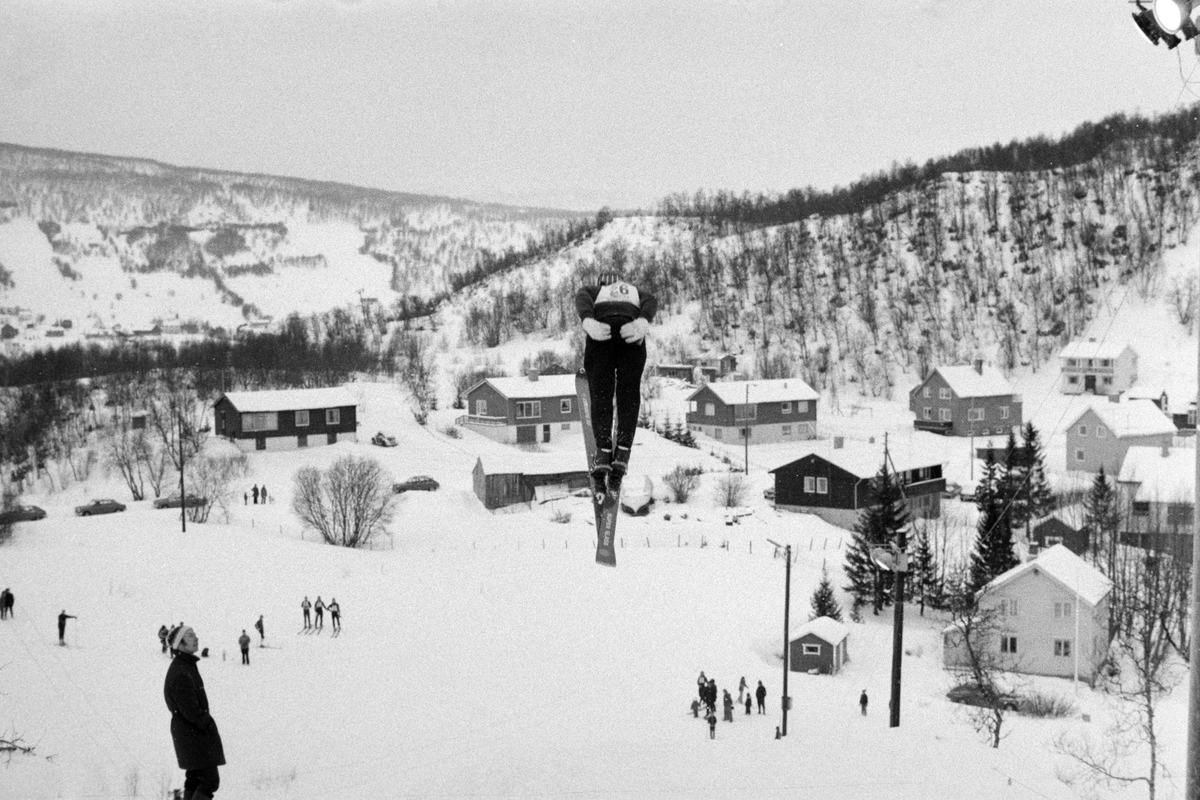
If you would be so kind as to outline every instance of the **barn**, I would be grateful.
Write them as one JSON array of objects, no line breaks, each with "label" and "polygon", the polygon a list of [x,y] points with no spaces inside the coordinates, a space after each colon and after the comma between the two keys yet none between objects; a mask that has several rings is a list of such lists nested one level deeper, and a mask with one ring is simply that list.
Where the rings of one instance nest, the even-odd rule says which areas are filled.
[{"label": "barn", "polygon": [[491,510],[517,504],[539,502],[563,496],[572,491],[590,486],[590,480],[582,457],[563,454],[547,454],[531,453],[518,458],[503,456],[488,456],[486,465],[483,457],[479,457],[472,471],[474,492],[487,509]]},{"label": "barn", "polygon": [[823,616],[812,620],[802,626],[789,644],[789,669],[795,672],[809,672],[823,674],[836,674],[849,659],[847,646],[848,634],[847,626],[831,617]]}]

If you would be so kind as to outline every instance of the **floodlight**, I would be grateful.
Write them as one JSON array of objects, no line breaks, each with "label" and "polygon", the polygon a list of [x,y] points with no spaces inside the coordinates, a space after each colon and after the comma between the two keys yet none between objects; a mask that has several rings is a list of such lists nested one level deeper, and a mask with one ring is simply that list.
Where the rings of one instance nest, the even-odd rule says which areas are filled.
[{"label": "floodlight", "polygon": [[1190,0],[1153,0],[1153,17],[1162,32],[1169,34],[1176,34],[1181,28],[1184,20],[1188,19],[1188,15],[1190,11]]},{"label": "floodlight", "polygon": [[1147,9],[1142,9],[1137,13],[1131,15],[1136,24],[1152,45],[1157,45],[1161,38],[1160,30],[1151,12]]}]

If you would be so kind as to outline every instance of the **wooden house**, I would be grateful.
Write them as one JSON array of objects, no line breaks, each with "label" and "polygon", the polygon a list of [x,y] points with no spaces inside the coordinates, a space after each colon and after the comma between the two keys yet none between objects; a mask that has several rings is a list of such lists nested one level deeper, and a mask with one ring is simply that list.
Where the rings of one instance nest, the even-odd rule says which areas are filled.
[{"label": "wooden house", "polygon": [[1176,431],[1175,424],[1151,400],[1132,400],[1125,402],[1096,402],[1077,417],[1066,430],[1066,469],[1070,471],[1096,473],[1102,465],[1107,475],[1114,476],[1119,474],[1127,451],[1132,447],[1161,447],[1171,445]]},{"label": "wooden house", "polygon": [[357,441],[357,399],[344,387],[329,388],[295,389],[225,393],[214,405],[215,435],[227,438],[243,450],[292,449],[346,441]]},{"label": "wooden house", "polygon": [[937,367],[910,392],[910,409],[915,415],[914,428],[951,436],[1006,436],[1012,428],[1022,426],[1022,399],[998,370],[977,360],[971,365]]},{"label": "wooden house", "polygon": [[541,375],[532,369],[526,376],[487,378],[467,389],[463,396],[469,413],[458,417],[456,423],[502,443],[529,444],[552,441],[557,436],[580,433],[580,415],[576,395],[574,375]]},{"label": "wooden house", "polygon": [[819,395],[801,379],[788,379],[714,382],[701,387],[687,397],[688,409],[686,416],[689,430],[706,435],[719,441],[741,443],[748,436],[750,443],[784,442],[815,438],[817,434],[817,402]]},{"label": "wooden house", "polygon": [[[986,648],[999,657],[999,665],[1010,671],[1029,674],[1079,678],[1091,682],[1107,656],[1111,637],[1109,602],[1112,585],[1105,576],[1074,553],[1063,543],[1042,551],[1034,558],[998,576],[976,593],[977,604],[992,618],[994,630],[976,645]],[[943,630],[943,662],[948,669],[965,668],[968,662],[960,627],[952,625]]]},{"label": "wooden house", "polygon": [[512,457],[488,456],[486,466],[483,457],[478,457],[472,472],[474,492],[487,509],[491,510],[517,504],[553,499],[590,486],[590,479],[582,454],[575,456],[555,453],[549,454],[538,453],[517,459]]},{"label": "wooden house", "polygon": [[1196,454],[1192,447],[1129,447],[1116,481],[1120,495],[1130,513],[1124,516],[1125,527],[1121,531],[1122,541],[1142,548],[1165,551],[1190,560],[1193,542]]},{"label": "wooden house", "polygon": [[654,370],[655,374],[660,377],[672,378],[687,382],[694,382],[696,367],[689,364],[656,364]]},{"label": "wooden house", "polygon": [[19,334],[19,329],[8,323],[4,323],[0,328],[0,340],[7,340],[16,338]]},{"label": "wooden house", "polygon": [[809,621],[800,627],[796,635],[789,643],[789,671],[834,675],[838,673],[842,665],[848,661],[848,629],[846,625],[830,617],[824,616]]},{"label": "wooden house", "polygon": [[[883,465],[885,456],[883,445],[856,443],[843,444],[838,438],[829,446],[813,448],[808,454],[769,471],[774,476],[775,506],[782,509],[812,513],[835,525],[852,529],[863,509],[872,503],[871,483]],[[909,512],[915,518],[939,518],[941,509],[941,494],[946,487],[942,464],[936,455],[927,456],[898,450],[891,452],[889,465],[902,483]]]},{"label": "wooden house", "polygon": [[1073,341],[1060,350],[1059,358],[1061,371],[1060,391],[1065,394],[1082,394],[1119,395],[1138,382],[1138,355],[1132,347],[1122,342],[1097,341],[1094,337],[1083,341]]},{"label": "wooden house", "polygon": [[1083,519],[1083,509],[1078,506],[1069,506],[1030,521],[1029,533],[1031,552],[1036,553],[1062,543],[1074,553],[1081,556],[1085,554],[1089,546],[1089,534],[1086,527],[1078,522]]}]

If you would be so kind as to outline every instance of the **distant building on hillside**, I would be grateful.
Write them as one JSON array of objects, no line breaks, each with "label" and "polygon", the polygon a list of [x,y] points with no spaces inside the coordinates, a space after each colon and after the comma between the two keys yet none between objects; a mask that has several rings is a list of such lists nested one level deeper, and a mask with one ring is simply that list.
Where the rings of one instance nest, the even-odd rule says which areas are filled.
[{"label": "distant building on hillside", "polygon": [[1099,341],[1092,337],[1085,341],[1074,341],[1065,346],[1059,354],[1061,369],[1060,388],[1063,394],[1089,393],[1107,395],[1119,395],[1138,381],[1138,356],[1136,351],[1126,343]]},{"label": "distant building on hillside", "polygon": [[1006,436],[1014,428],[1022,425],[1022,398],[1013,392],[1011,385],[997,369],[977,360],[971,365],[937,367],[910,392],[910,409],[916,415],[913,428],[951,436]]},{"label": "distant building on hillside", "polygon": [[463,396],[469,414],[457,417],[456,424],[478,432],[496,441],[512,444],[534,444],[538,442],[550,442],[557,436],[580,433],[580,416],[576,395],[574,375],[542,375],[531,369],[526,376],[486,378],[467,389]]},{"label": "distant building on hillside", "polygon": [[227,438],[243,450],[269,450],[304,448],[321,444],[334,444],[340,441],[357,441],[357,424],[358,402],[345,387],[327,388],[293,389],[225,393],[214,405],[215,435]]}]

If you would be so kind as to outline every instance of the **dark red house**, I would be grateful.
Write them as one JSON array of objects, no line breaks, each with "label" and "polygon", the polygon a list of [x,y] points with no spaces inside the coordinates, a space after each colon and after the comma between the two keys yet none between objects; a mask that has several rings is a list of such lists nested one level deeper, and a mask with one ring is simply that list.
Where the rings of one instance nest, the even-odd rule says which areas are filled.
[{"label": "dark red house", "polygon": [[341,441],[357,441],[357,399],[343,387],[296,389],[225,393],[214,405],[214,434],[228,439],[244,450],[291,449],[335,443]]},{"label": "dark red house", "polygon": [[789,644],[789,660],[788,667],[790,671],[823,674],[837,674],[843,664],[849,660],[847,643],[848,631],[847,626],[830,617],[824,616],[809,621],[800,627],[796,635]]}]

